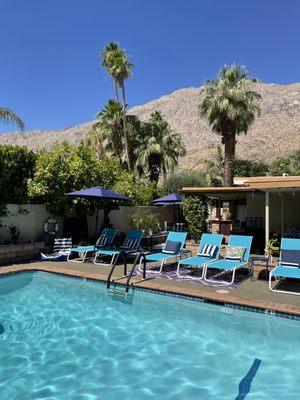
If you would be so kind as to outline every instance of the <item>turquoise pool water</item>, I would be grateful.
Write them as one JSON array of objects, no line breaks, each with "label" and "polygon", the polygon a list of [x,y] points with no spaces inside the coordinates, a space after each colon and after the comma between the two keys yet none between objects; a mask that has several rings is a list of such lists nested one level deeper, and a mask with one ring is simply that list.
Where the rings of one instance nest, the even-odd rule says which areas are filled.
[{"label": "turquoise pool water", "polygon": [[[187,400],[234,399],[265,400],[300,399],[300,321],[291,320],[238,310],[223,309],[219,306],[145,292],[135,291],[132,304],[117,301],[108,295],[104,285],[37,272],[17,275],[0,279],[0,400],[16,399],[87,400],[97,399],[112,400],[166,399]],[[255,359],[262,362],[250,377],[252,381],[249,394],[249,385],[239,384],[247,375]]]}]

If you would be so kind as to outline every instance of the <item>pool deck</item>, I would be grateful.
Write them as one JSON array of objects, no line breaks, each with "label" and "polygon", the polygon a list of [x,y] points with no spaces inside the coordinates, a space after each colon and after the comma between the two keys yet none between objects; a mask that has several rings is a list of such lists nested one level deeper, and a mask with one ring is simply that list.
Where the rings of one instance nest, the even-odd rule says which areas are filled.
[{"label": "pool deck", "polygon": [[[287,314],[291,314],[300,316],[300,296],[276,293],[271,292],[268,287],[268,282],[263,278],[259,278],[263,271],[261,267],[256,266],[253,280],[249,278],[245,280],[235,289],[229,289],[225,287],[205,286],[200,283],[191,283],[184,281],[169,280],[159,277],[159,274],[147,278],[143,280],[141,275],[134,276],[132,280],[133,286],[154,290],[206,299],[211,301],[231,304],[268,310],[270,312],[275,311]],[[50,272],[72,276],[98,280],[106,282],[109,269],[108,267],[95,265],[89,262],[84,263],[64,262],[45,262],[35,261],[35,262],[6,266],[0,268],[0,276],[16,272],[35,270]],[[117,266],[113,277],[114,282],[118,284],[124,285],[126,281],[123,277],[123,265]],[[287,281],[284,285],[289,285],[289,290],[300,291],[300,283]]]}]

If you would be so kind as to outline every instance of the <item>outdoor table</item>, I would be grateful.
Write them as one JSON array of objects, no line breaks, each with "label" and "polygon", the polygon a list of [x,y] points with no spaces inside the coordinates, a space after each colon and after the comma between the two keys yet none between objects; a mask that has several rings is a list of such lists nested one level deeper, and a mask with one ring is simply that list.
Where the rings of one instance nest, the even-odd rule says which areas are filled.
[{"label": "outdoor table", "polygon": [[264,255],[255,255],[250,257],[249,265],[251,270],[251,274],[253,278],[254,272],[254,265],[255,261],[265,264],[266,268],[266,279],[268,282],[269,270],[269,257]]},{"label": "outdoor table", "polygon": [[166,233],[156,233],[158,234],[144,235],[144,239],[150,241],[150,250],[152,253],[153,249],[158,250],[164,247],[164,243],[154,244],[155,241],[159,240],[163,240],[167,237]]}]

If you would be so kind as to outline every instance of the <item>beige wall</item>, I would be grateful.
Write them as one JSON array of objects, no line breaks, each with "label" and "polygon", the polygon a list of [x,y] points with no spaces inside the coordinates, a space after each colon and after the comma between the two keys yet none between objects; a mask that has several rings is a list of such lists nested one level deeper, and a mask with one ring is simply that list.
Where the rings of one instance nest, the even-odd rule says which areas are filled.
[{"label": "beige wall", "polygon": [[[7,217],[2,217],[1,220],[4,226],[0,230],[0,243],[10,239],[11,236],[9,230],[9,226],[13,225],[17,227],[20,231],[20,242],[39,241],[44,239],[44,234],[43,232],[44,224],[47,219],[52,217],[46,209],[45,205],[20,205],[10,204],[7,206],[9,214]],[[55,219],[61,224],[59,224],[60,230],[60,234],[62,231],[62,221],[58,218]],[[20,213],[20,209],[25,211],[25,213]]]},{"label": "beige wall", "polygon": [[[157,214],[161,225],[163,227],[165,221],[169,222],[173,221],[173,208],[171,207],[140,206],[125,207],[121,206],[118,210],[114,210],[110,212],[109,218],[111,224],[122,232],[125,232],[133,228],[131,224],[131,216],[139,209],[143,209],[153,213]],[[93,237],[95,229],[95,222],[96,216],[94,215],[88,218],[88,222],[89,236]],[[99,214],[98,229],[102,227],[103,221],[103,211],[99,209]]]},{"label": "beige wall", "polygon": [[[300,193],[297,192],[293,194],[289,192],[283,194],[284,227],[289,226],[295,226],[300,228]],[[281,231],[281,207],[282,197],[277,193],[270,193],[270,229],[275,230]],[[262,217],[264,220],[265,204],[265,195],[261,194],[253,197],[250,193],[247,197],[247,217]]]},{"label": "beige wall", "polygon": [[[43,230],[45,221],[49,218],[53,218],[43,205],[18,205],[10,204],[8,207],[9,215],[6,217],[0,218],[4,225],[0,230],[0,243],[2,243],[6,240],[10,240],[11,236],[9,230],[10,225],[16,226],[20,231],[20,242],[39,241],[44,239],[44,234]],[[157,207],[151,206],[147,207],[135,206],[132,207],[122,207],[118,210],[113,210],[110,214],[110,222],[121,231],[125,233],[128,229],[132,228],[130,220],[132,214],[141,208],[157,214],[162,227],[165,221],[169,222],[173,220],[173,207]],[[94,236],[95,228],[95,215],[88,217],[88,226],[90,238]],[[99,210],[98,230],[103,223],[103,210]],[[63,227],[61,218],[55,218],[59,223],[59,235],[62,235]],[[20,208],[26,211],[24,213],[19,213]]]}]

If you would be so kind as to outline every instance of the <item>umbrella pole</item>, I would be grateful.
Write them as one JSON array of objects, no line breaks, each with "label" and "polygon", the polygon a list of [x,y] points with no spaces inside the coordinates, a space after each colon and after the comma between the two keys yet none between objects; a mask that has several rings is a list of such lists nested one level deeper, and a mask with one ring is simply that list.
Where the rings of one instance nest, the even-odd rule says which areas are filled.
[{"label": "umbrella pole", "polygon": [[95,238],[97,238],[97,234],[98,220],[98,214],[99,208],[97,203],[96,211],[96,215],[95,228]]}]

